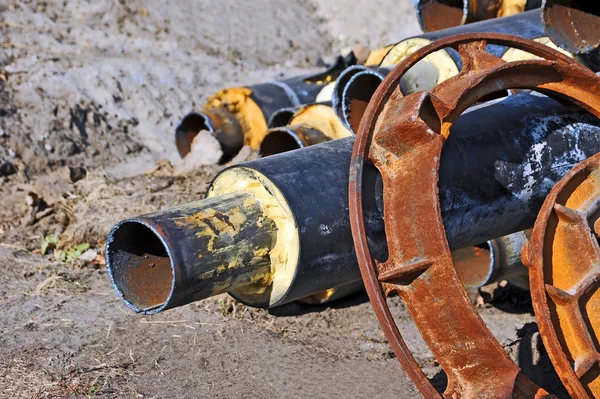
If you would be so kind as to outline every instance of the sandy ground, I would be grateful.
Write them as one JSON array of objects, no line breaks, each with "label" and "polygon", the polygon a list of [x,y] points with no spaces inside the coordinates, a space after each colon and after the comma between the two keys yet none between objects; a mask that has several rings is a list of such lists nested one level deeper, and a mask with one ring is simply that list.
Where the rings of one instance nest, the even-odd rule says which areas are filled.
[{"label": "sandy ground", "polygon": [[[0,398],[75,397],[120,398],[193,398],[420,397],[392,354],[364,294],[328,306],[312,307],[291,304],[269,312],[245,307],[224,295],[151,317],[139,317],[123,306],[112,292],[102,263],[103,241],[108,230],[118,219],[201,198],[218,168],[210,166],[185,176],[174,176],[171,165],[180,162],[173,141],[174,124],[216,90],[234,84],[249,84],[315,70],[317,62],[358,44],[375,47],[418,32],[410,1],[375,0],[356,4],[338,0],[254,0],[250,1],[80,0],[4,0],[0,5],[0,271]],[[490,288],[493,298],[479,309],[485,321],[529,377],[555,393],[564,394],[544,352],[527,295],[517,295],[508,288]],[[444,386],[444,377],[398,298],[391,298],[391,307],[418,361],[439,389]],[[86,252],[85,261],[73,259],[77,251]],[[42,254],[44,239],[55,249]]]}]

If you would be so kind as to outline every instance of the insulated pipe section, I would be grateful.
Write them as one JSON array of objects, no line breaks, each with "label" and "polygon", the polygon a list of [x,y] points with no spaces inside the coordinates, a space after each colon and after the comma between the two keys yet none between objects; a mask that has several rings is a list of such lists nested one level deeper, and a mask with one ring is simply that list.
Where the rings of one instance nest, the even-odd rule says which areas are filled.
[{"label": "insulated pipe section", "polygon": [[[532,39],[548,46],[558,49],[545,34],[541,22],[540,12],[536,10],[508,17],[481,22],[422,35],[407,39],[391,47],[383,58],[379,67],[353,66],[342,72],[336,82],[332,99],[334,110],[347,127],[356,132],[367,104],[378,86],[392,67],[416,51],[436,40],[460,33],[489,32],[508,33]],[[401,92],[406,95],[419,91],[427,91],[451,77],[457,75],[462,67],[462,60],[454,49],[444,49],[429,55],[419,62],[405,74],[401,81]],[[506,61],[513,61],[531,59],[536,57],[523,51],[502,46],[488,46],[492,53]],[[508,92],[501,92],[491,98],[498,98],[512,94]]]},{"label": "insulated pipe section", "polygon": [[600,4],[598,1],[582,0],[545,0],[542,9],[542,17],[545,30],[552,41],[564,49],[575,54],[583,54],[591,52],[597,49],[600,44]]},{"label": "insulated pipe section", "polygon": [[[528,271],[521,261],[521,252],[528,239],[529,230],[527,233],[521,232],[489,241],[478,245],[452,251],[453,260],[459,276],[466,289],[476,289],[505,280],[523,290],[529,290]],[[360,281],[355,283],[329,289],[297,301],[307,305],[324,305],[364,291],[364,284]]]},{"label": "insulated pipe section", "polygon": [[[323,72],[307,76],[293,78],[245,87],[235,87],[221,90],[209,97],[203,111],[187,115],[176,130],[176,142],[179,153],[183,157],[189,153],[194,137],[203,129],[217,132],[220,126],[234,126],[233,120],[237,120],[241,129],[243,139],[241,145],[237,139],[231,148],[224,148],[223,152],[237,154],[244,144],[257,149],[268,128],[267,123],[273,115],[282,108],[296,107],[318,101],[330,101],[322,92],[334,82],[342,71],[356,62],[355,55],[351,54],[346,57],[338,57],[335,63]],[[224,145],[220,138],[215,134],[220,143]],[[239,130],[236,125],[236,138]]]},{"label": "insulated pipe section", "polygon": [[517,14],[527,10],[532,10],[541,6],[541,0],[417,0],[416,7],[418,21],[421,28],[424,32],[431,32],[480,21]]},{"label": "insulated pipe section", "polygon": [[[458,34],[487,32],[511,34],[525,38],[538,41],[556,48],[548,39],[543,27],[539,10],[533,10],[520,14],[456,27],[428,33],[403,40],[392,47],[378,66],[385,68],[391,68],[419,49],[437,40]],[[444,49],[429,55],[408,72],[418,76],[412,80],[418,79],[421,81],[418,86],[425,89],[430,88],[457,74],[462,67],[462,60],[456,51],[452,49]],[[490,45],[487,51],[501,59],[505,56],[508,48],[504,46]],[[512,61],[522,59],[513,54]],[[423,75],[419,79],[418,75]]]},{"label": "insulated pipe section", "polygon": [[529,231],[515,233],[510,235],[490,240],[482,244],[452,251],[453,259],[460,278],[466,288],[480,288],[487,285],[506,280],[524,291],[529,289],[527,268],[521,263],[521,252],[526,243],[529,236]]},{"label": "insulated pipe section", "polygon": [[[144,312],[153,312],[180,305],[226,290],[245,304],[261,307],[277,306],[336,287],[353,283],[362,279],[356,261],[348,212],[349,169],[354,136],[237,165],[224,170],[214,180],[208,195],[208,203],[203,201],[186,206],[206,210],[190,221],[187,217],[198,212],[178,209],[159,212],[159,218],[148,216],[142,219],[158,239],[136,240],[140,233],[122,234],[121,227],[132,222],[121,222],[110,234],[107,245],[107,269],[117,290],[132,308]],[[600,151],[600,121],[583,111],[573,111],[542,95],[518,94],[497,102],[473,108],[459,118],[444,147],[440,161],[439,191],[441,212],[450,248],[455,249],[468,247],[532,227],[543,201],[555,183],[576,164]],[[380,261],[388,259],[383,214],[382,180],[375,168],[366,168],[363,178],[363,203],[367,233],[373,256]],[[160,276],[146,275],[138,260],[149,254],[169,259]],[[244,199],[241,206],[231,206],[212,212],[227,194],[235,195],[250,194],[254,199]],[[134,299],[139,290],[147,284],[159,284],[161,295],[148,301]],[[252,231],[246,245],[237,245],[238,231]],[[239,279],[233,276],[254,265],[257,270]],[[267,256],[270,272],[265,275]],[[267,225],[267,231],[259,232],[258,228]]]},{"label": "insulated pipe section", "polygon": [[106,249],[108,261],[107,270],[118,293],[128,306],[139,312],[149,314],[231,290],[242,289],[252,290],[252,286],[259,280],[269,281],[271,266],[270,254],[277,238],[277,224],[267,214],[256,198],[249,193],[240,191],[173,208],[160,212],[123,221],[113,228],[108,237]]},{"label": "insulated pipe section", "polygon": [[297,301],[302,304],[307,305],[315,306],[329,304],[336,301],[365,291],[364,285],[361,280],[356,282],[338,287],[328,289],[324,291],[302,298]]},{"label": "insulated pipe section", "polygon": [[[334,112],[330,103],[317,103],[289,109],[282,111],[281,122],[287,118],[287,126],[274,127],[267,132],[260,145],[259,152],[264,156],[270,155],[304,147],[310,145],[351,136],[352,132],[347,129]],[[294,111],[290,118],[285,114],[289,111]]]}]

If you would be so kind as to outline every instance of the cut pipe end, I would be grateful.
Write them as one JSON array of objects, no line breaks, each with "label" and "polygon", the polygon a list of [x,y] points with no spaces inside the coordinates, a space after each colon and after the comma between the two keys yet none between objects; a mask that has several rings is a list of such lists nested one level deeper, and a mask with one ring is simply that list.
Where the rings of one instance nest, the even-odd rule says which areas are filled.
[{"label": "cut pipe end", "polygon": [[496,275],[499,268],[497,254],[497,249],[492,240],[479,245],[452,251],[453,259],[459,276],[465,287],[470,288],[480,288],[493,282],[492,278]]},{"label": "cut pipe end", "polygon": [[202,112],[192,112],[184,117],[180,124],[176,127],[176,144],[178,152],[182,158],[191,152],[191,148],[194,138],[198,135],[200,131],[205,130],[214,133],[214,128],[208,115]]},{"label": "cut pipe end", "polygon": [[179,153],[182,158],[191,152],[194,139],[201,131],[208,131],[217,139],[223,152],[218,164],[224,164],[233,158],[240,150],[244,144],[244,132],[240,123],[236,116],[232,114],[227,110],[222,108],[212,108],[197,112],[193,112],[185,116],[176,129],[176,145]]},{"label": "cut pipe end", "polygon": [[301,124],[299,125],[282,127],[278,128],[270,129],[268,133],[261,143],[259,150],[260,155],[264,157],[298,149],[325,142],[331,140],[320,131],[308,125]]},{"label": "cut pipe end", "polygon": [[107,271],[115,289],[126,305],[139,313],[152,314],[160,312],[167,307],[175,289],[175,271],[173,262],[167,246],[156,230],[144,221],[136,219],[129,219],[121,222],[115,226],[109,234],[106,247]]},{"label": "cut pipe end", "polygon": [[264,157],[277,154],[302,148],[306,147],[305,146],[298,134],[292,129],[288,127],[281,127],[279,128],[271,129],[269,133],[266,135],[261,143],[259,151],[260,155]]},{"label": "cut pipe end", "polygon": [[349,81],[343,91],[342,100],[342,118],[345,125],[353,132],[357,132],[363,115],[372,97],[379,86],[383,82],[385,75],[369,70],[365,70],[354,75]]},{"label": "cut pipe end", "polygon": [[276,128],[285,126],[289,124],[292,119],[294,115],[298,110],[298,108],[283,108],[273,113],[268,122],[268,128]]},{"label": "cut pipe end", "polygon": [[416,6],[418,22],[422,30],[426,33],[458,26],[465,24],[467,20],[468,12],[468,0],[419,0]]},{"label": "cut pipe end", "polygon": [[597,1],[579,0],[546,0],[543,5],[542,10],[542,16],[543,24],[547,34],[555,44],[572,53],[577,54],[588,53],[596,49],[600,46],[600,5]]}]

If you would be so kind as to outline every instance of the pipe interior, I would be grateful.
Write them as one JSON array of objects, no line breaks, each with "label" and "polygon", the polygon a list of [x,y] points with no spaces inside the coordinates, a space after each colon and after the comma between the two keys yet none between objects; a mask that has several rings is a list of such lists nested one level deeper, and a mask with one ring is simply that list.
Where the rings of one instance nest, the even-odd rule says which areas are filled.
[{"label": "pipe interior", "polygon": [[174,277],[169,254],[162,241],[151,228],[139,222],[133,221],[126,221],[110,234],[107,249],[108,271],[116,288],[128,305],[138,312],[147,311],[164,305],[169,299],[174,287]]},{"label": "pipe interior", "polygon": [[200,113],[191,113],[186,116],[178,126],[176,129],[176,145],[179,153],[182,158],[186,156],[191,150],[191,146],[194,139],[201,130],[214,131],[208,119],[208,117]]},{"label": "pipe interior", "polygon": [[554,38],[563,42],[558,44],[571,51],[589,51],[597,47],[600,43],[600,2],[585,0],[548,0],[545,8],[547,28]]},{"label": "pipe interior", "polygon": [[343,117],[346,124],[353,132],[357,132],[362,117],[373,95],[383,80],[382,76],[367,72],[363,72],[354,76],[350,81],[344,91],[342,102]]},{"label": "pipe interior", "polygon": [[336,81],[335,84],[332,95],[332,105],[337,115],[341,118],[342,106],[344,92],[346,87],[348,83],[355,75],[368,69],[363,66],[351,66],[342,72]]},{"label": "pipe interior", "polygon": [[480,288],[488,283],[494,268],[493,255],[491,247],[487,242],[475,246],[452,251],[453,260],[459,276],[465,287],[470,288]]},{"label": "pipe interior", "polygon": [[268,126],[270,128],[284,127],[289,124],[295,114],[295,110],[291,109],[281,109],[273,114],[269,121]]},{"label": "pipe interior", "polygon": [[465,11],[467,7],[467,0],[422,0],[419,9],[419,20],[421,27],[424,32],[430,32],[458,26],[464,24],[465,20]]},{"label": "pipe interior", "polygon": [[265,157],[268,156],[302,148],[303,146],[296,136],[291,133],[287,130],[276,130],[268,134],[261,143],[259,151],[261,156]]}]

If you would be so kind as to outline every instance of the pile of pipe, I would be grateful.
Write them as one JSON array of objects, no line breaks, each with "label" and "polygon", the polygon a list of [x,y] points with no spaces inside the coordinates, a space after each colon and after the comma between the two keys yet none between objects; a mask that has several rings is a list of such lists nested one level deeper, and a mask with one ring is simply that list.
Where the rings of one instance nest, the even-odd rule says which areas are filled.
[{"label": "pile of pipe", "polygon": [[[355,254],[348,212],[349,169],[354,137],[371,97],[392,68],[414,52],[435,41],[461,33],[492,32],[510,34],[537,41],[573,57],[595,71],[600,70],[596,50],[600,42],[596,6],[578,6],[565,12],[563,3],[546,1],[540,11],[540,1],[512,2],[498,0],[483,13],[474,0],[454,1],[418,0],[416,14],[425,33],[374,49],[366,60],[358,60],[353,53],[341,57],[320,73],[256,85],[227,88],[211,95],[203,108],[187,114],[176,129],[175,136],[180,156],[188,156],[199,132],[209,132],[222,148],[221,165],[229,162],[245,144],[260,153],[260,159],[224,168],[214,180],[204,200],[121,221],[111,230],[106,243],[107,269],[116,292],[131,309],[148,315],[226,292],[247,305],[268,308],[294,301],[320,305],[364,289]],[[528,289],[527,271],[519,257],[539,209],[550,188],[574,165],[600,151],[600,142],[596,139],[600,124],[594,117],[534,92],[506,91],[497,93],[466,112],[456,123],[441,160],[439,190],[444,224],[459,274],[466,288],[478,288],[504,279],[523,289]],[[419,62],[402,79],[401,90],[404,95],[430,89],[459,73],[463,62],[456,51],[449,49],[435,52]],[[377,257],[387,257],[381,177],[375,168],[367,169],[364,181],[374,196],[364,199],[365,217],[370,242]],[[529,53],[496,45],[487,47],[491,54],[508,61],[533,58]],[[539,147],[546,148],[544,165],[535,162]],[[527,207],[518,194],[527,192]],[[536,183],[531,183],[531,164]],[[532,136],[531,128],[541,131]]]}]

